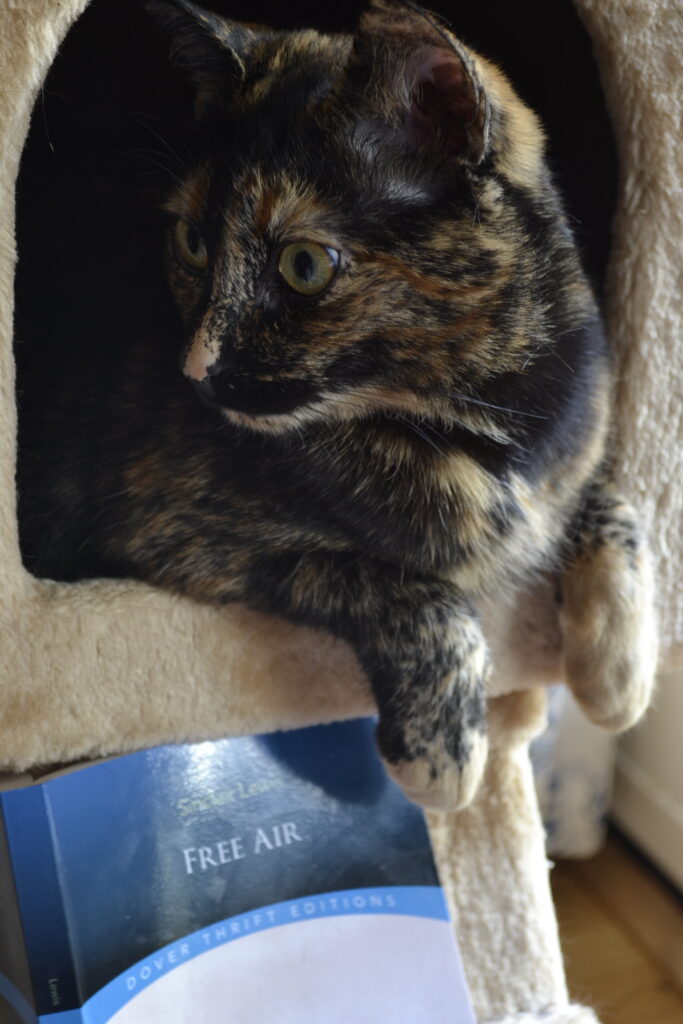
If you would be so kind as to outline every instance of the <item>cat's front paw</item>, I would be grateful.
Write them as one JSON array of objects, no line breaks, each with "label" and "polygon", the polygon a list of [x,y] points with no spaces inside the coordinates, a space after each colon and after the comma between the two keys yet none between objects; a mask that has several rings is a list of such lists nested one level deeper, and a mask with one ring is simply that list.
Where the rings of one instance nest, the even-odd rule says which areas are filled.
[{"label": "cat's front paw", "polygon": [[396,762],[383,761],[388,773],[401,788],[409,799],[427,809],[439,811],[455,811],[467,806],[474,797],[482,777],[487,758],[488,742],[485,732],[474,730],[467,736],[467,754],[456,759],[447,749],[441,737],[422,755]]},{"label": "cat's front paw", "polygon": [[357,650],[369,676],[378,707],[377,745],[388,772],[411,800],[427,808],[452,811],[464,807],[472,800],[482,776],[487,757],[486,718],[486,685],[491,667],[489,652],[479,621],[459,590],[448,581],[401,581],[401,586],[389,594],[394,603],[388,604],[386,616],[378,623],[373,621]]},{"label": "cat's front paw", "polygon": [[[482,776],[487,759],[486,710],[485,684],[490,670],[488,650],[477,621],[469,616],[453,619],[447,632],[447,643],[434,659],[425,659],[407,691],[399,692],[394,704],[382,710],[377,731],[378,745],[388,772],[410,799],[426,808],[444,811],[459,810],[472,801]],[[442,666],[445,661],[454,667],[444,674]]]}]

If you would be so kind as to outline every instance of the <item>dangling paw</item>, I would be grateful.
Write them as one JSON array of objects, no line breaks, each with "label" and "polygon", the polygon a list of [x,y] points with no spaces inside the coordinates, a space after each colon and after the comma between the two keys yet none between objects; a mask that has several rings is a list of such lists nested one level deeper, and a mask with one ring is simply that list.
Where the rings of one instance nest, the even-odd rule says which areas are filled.
[{"label": "dangling paw", "polygon": [[408,698],[398,705],[402,713],[397,717],[382,713],[377,732],[378,744],[388,772],[410,799],[426,808],[444,811],[453,811],[468,805],[474,797],[484,771],[488,751],[485,686],[490,669],[488,650],[477,622],[473,619],[462,619],[452,627],[445,653],[450,663],[457,666],[445,675],[439,674],[433,661],[428,680],[414,682]]},{"label": "dangling paw", "polygon": [[601,492],[586,522],[594,527],[589,535],[584,532],[581,546],[562,578],[563,607],[561,617],[564,642],[564,661],[567,680],[576,698],[590,719],[609,730],[622,731],[635,724],[649,704],[655,679],[658,648],[652,571],[648,551],[640,536],[633,511],[626,501],[611,493]]}]

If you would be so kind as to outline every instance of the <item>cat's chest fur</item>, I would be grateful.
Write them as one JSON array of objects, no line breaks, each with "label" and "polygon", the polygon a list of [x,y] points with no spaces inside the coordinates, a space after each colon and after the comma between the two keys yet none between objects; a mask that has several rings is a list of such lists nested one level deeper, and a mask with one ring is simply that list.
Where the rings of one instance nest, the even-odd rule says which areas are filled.
[{"label": "cat's chest fur", "polygon": [[[443,435],[403,420],[381,417],[369,421],[334,427],[318,424],[301,436],[284,438],[255,438],[228,427],[225,436],[233,440],[223,451],[217,470],[223,477],[206,488],[222,495],[226,516],[253,532],[258,546],[261,532],[269,547],[341,550],[373,558],[417,574],[445,576],[461,582],[465,590],[481,592],[537,569],[553,550],[565,523],[566,510],[557,515],[552,498],[557,486],[549,477],[545,489],[529,486],[515,461],[512,448],[501,444],[487,447],[487,465],[474,452]],[[549,521],[555,510],[555,526]]]}]

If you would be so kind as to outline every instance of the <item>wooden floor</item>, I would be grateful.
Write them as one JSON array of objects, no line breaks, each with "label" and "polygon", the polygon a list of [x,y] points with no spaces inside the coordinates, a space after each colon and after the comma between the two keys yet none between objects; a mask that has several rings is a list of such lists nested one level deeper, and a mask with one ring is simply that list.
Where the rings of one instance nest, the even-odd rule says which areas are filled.
[{"label": "wooden floor", "polygon": [[593,862],[558,862],[551,875],[570,990],[575,1001],[590,1005],[597,1011],[602,1024],[683,1024],[683,988],[678,988],[675,980],[683,966],[679,959],[683,949],[683,910],[675,895],[638,861],[617,837],[611,837],[607,849]]}]

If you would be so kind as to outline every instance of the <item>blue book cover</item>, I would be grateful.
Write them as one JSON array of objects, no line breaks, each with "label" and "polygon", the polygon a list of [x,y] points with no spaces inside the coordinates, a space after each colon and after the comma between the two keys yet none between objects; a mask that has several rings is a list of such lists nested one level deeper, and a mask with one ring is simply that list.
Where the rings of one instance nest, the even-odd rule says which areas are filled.
[{"label": "blue book cover", "polygon": [[[13,930],[12,950],[0,958],[0,1021],[16,1024],[179,1024],[224,1021],[265,1024],[476,1024],[422,814],[385,775],[375,750],[372,720],[360,720],[284,733],[158,748],[102,762],[0,796],[5,846],[0,848],[0,934]],[[13,894],[19,911],[11,921]]]}]

